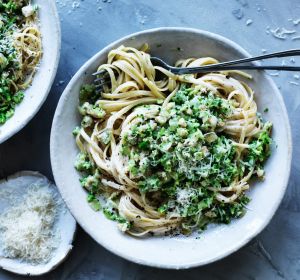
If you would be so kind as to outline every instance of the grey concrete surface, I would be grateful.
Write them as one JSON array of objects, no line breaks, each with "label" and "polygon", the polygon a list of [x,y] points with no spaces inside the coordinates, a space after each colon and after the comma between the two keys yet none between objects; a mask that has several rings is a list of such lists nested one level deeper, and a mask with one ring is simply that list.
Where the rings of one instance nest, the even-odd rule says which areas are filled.
[{"label": "grey concrete surface", "polygon": [[[59,97],[70,79],[84,62],[107,44],[124,35],[140,30],[163,26],[181,26],[198,28],[214,32],[232,39],[253,54],[261,54],[263,50],[272,51],[300,47],[300,40],[292,40],[292,37],[300,35],[300,0],[225,0],[143,0],[139,1],[129,0],[58,0],[57,5],[61,19],[62,35],[62,48],[61,59],[55,82],[47,100],[37,115],[22,131],[0,146],[0,177],[21,170],[38,170],[53,180],[49,156],[49,138],[52,119]],[[295,280],[300,278],[300,144],[300,86],[299,73],[285,72],[273,77],[280,88],[286,104],[291,122],[294,146],[292,169],[287,192],[279,209],[270,224],[260,235],[239,251],[222,260],[204,267],[181,271],[160,270],[137,265],[124,260],[112,254],[94,242],[83,230],[79,229],[74,245],[74,249],[68,260],[51,273],[34,279],[53,280],[124,279],[128,280],[135,279],[240,279],[288,279]],[[274,37],[270,31],[280,27],[297,31],[283,40]],[[20,277],[0,270],[0,279],[26,279],[29,277]],[[285,59],[284,63],[292,65],[293,61]],[[300,59],[295,58],[295,62],[300,66]],[[282,63],[281,59],[276,63]]]}]

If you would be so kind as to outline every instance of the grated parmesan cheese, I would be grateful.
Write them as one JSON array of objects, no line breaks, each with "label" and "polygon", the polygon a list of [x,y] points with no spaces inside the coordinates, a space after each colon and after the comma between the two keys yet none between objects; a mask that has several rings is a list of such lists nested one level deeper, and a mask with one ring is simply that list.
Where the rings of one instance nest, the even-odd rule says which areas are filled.
[{"label": "grated parmesan cheese", "polygon": [[191,192],[186,189],[182,189],[178,191],[177,196],[177,202],[180,204],[184,205],[189,202],[189,197],[190,199]]},{"label": "grated parmesan cheese", "polygon": [[288,30],[284,28],[280,28],[278,27],[275,29],[270,29],[270,31],[274,37],[279,39],[284,40],[287,38],[287,34],[288,35],[296,33],[296,30]]},{"label": "grated parmesan cheese", "polygon": [[34,184],[28,187],[27,191],[20,201],[16,196],[10,197],[12,201],[12,205],[5,210],[0,216],[0,247],[5,257],[12,258],[17,258],[34,264],[41,263],[45,263],[49,260],[54,249],[58,246],[60,239],[59,232],[54,229],[54,223],[58,213],[58,209],[61,205],[61,199],[57,197],[53,190],[48,186],[42,186]]},{"label": "grated parmesan cheese", "polygon": [[279,72],[275,72],[271,73],[267,73],[271,76],[275,76],[273,77],[278,76],[279,76]]},{"label": "grated parmesan cheese", "polygon": [[298,86],[300,85],[298,82],[290,81],[289,82],[290,84]]},{"label": "grated parmesan cheese", "polygon": [[35,12],[35,10],[33,6],[31,5],[27,5],[29,6],[24,6],[22,9],[22,13],[25,17],[29,17],[33,15]]}]

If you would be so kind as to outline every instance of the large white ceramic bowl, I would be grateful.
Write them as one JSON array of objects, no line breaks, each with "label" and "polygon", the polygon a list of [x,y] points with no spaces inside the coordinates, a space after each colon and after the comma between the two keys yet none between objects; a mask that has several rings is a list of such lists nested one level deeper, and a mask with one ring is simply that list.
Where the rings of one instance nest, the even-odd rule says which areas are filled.
[{"label": "large white ceramic bowl", "polygon": [[61,38],[59,18],[54,0],[34,0],[33,3],[39,5],[39,23],[42,36],[43,53],[38,70],[35,75],[31,86],[25,90],[25,95],[23,101],[18,105],[16,107],[14,115],[4,124],[0,126],[0,144],[12,136],[24,127],[34,116],[38,111],[46,99],[52,85],[57,70],[60,54]]},{"label": "large white ceramic bowl", "polygon": [[[247,52],[235,43],[221,36],[200,30],[183,28],[159,28],[141,32],[127,36],[109,45],[85,63],[73,78],[65,90],[59,102],[54,118],[51,135],[51,160],[55,181],[68,207],[82,228],[100,244],[107,249],[120,256],[134,262],[151,266],[167,268],[186,268],[203,265],[220,259],[239,249],[260,232],[268,224],[282,200],[287,184],[290,171],[292,149],[290,127],[284,103],[280,94],[273,81],[263,72],[252,72],[254,80],[249,83],[256,93],[256,100],[260,111],[267,107],[270,109],[266,116],[274,125],[273,137],[277,146],[273,148],[272,155],[265,166],[266,172],[266,179],[262,182],[256,182],[252,185],[249,195],[252,199],[248,206],[249,210],[243,218],[235,220],[229,225],[218,225],[210,227],[197,239],[193,236],[134,238],[120,232],[117,228],[116,223],[108,220],[99,212],[94,212],[86,202],[86,194],[79,183],[79,175],[74,168],[73,164],[78,151],[71,132],[73,128],[79,124],[80,118],[77,112],[79,88],[82,84],[92,81],[91,73],[95,71],[98,65],[106,60],[109,51],[123,44],[128,46],[139,47],[144,43],[149,43],[151,50],[151,54],[162,58],[171,63],[180,58],[210,56],[217,58],[221,61],[249,56]],[[177,47],[181,47],[182,51],[176,51]]]}]

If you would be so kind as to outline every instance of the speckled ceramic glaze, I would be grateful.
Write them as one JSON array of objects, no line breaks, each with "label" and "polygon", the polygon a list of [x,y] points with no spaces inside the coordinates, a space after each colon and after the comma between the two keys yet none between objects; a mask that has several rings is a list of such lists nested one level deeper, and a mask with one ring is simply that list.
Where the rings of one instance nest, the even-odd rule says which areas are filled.
[{"label": "speckled ceramic glaze", "polygon": [[0,144],[12,136],[24,127],[34,116],[45,101],[53,82],[57,70],[60,53],[61,37],[59,20],[54,0],[36,0],[33,2],[39,6],[39,12],[40,30],[42,35],[43,55],[37,72],[34,77],[32,85],[27,89],[25,91],[25,95],[23,101],[16,107],[14,115],[4,124],[0,126]]},{"label": "speckled ceramic glaze", "polygon": [[[177,28],[160,28],[141,32],[127,36],[109,45],[98,53],[82,66],[66,88],[59,102],[54,118],[51,135],[51,162],[56,183],[63,197],[72,213],[84,230],[93,237],[96,241],[107,249],[122,257],[134,262],[151,266],[178,269],[204,265],[222,258],[239,249],[260,232],[268,224],[279,205],[285,191],[290,171],[292,149],[290,127],[285,107],[280,93],[272,80],[263,72],[253,72],[253,81],[248,82],[255,91],[259,112],[268,106],[269,110],[266,118],[274,123],[273,137],[278,147],[274,145],[272,155],[265,165],[266,179],[262,182],[252,182],[249,195],[252,199],[248,206],[249,210],[243,218],[235,220],[229,225],[212,225],[196,239],[196,235],[191,236],[134,238],[120,232],[115,223],[106,219],[102,213],[93,211],[86,202],[86,194],[79,183],[79,175],[74,168],[74,162],[78,151],[71,132],[81,121],[77,111],[79,89],[82,84],[92,81],[91,73],[93,73],[99,64],[104,63],[109,51],[123,44],[127,46],[139,47],[144,43],[149,43],[151,50],[151,54],[162,58],[171,64],[180,58],[210,56],[217,58],[221,61],[250,56],[246,51],[236,44],[225,38],[215,34],[195,29]],[[178,46],[183,51],[177,51]]]}]

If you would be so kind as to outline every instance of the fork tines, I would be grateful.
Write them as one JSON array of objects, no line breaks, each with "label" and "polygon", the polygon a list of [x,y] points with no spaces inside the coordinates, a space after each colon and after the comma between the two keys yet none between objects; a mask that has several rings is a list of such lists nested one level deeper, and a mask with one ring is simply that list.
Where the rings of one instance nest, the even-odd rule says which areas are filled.
[{"label": "fork tines", "polygon": [[101,75],[105,73],[109,73],[104,69],[102,69],[92,74],[94,76]]},{"label": "fork tines", "polygon": [[103,91],[103,87],[104,85],[108,85],[110,82],[110,76],[109,76],[107,71],[103,69],[103,70],[98,71],[92,74],[92,75],[97,77],[96,78],[94,81],[94,84],[96,88],[97,92],[101,92]]}]

